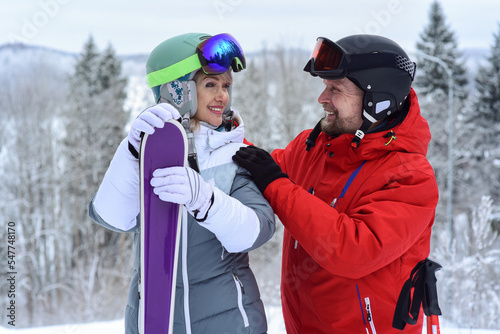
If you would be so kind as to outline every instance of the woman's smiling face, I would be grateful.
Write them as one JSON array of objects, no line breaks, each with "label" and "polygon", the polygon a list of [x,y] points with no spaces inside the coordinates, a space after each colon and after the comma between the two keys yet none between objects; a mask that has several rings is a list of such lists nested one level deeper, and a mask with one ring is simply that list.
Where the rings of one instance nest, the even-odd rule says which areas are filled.
[{"label": "woman's smiling face", "polygon": [[229,71],[219,75],[207,75],[203,73],[197,78],[195,79],[197,92],[197,111],[193,118],[203,122],[205,122],[213,126],[218,126],[222,124],[222,115],[225,108],[229,101],[229,93],[228,89],[232,83],[232,77]]}]

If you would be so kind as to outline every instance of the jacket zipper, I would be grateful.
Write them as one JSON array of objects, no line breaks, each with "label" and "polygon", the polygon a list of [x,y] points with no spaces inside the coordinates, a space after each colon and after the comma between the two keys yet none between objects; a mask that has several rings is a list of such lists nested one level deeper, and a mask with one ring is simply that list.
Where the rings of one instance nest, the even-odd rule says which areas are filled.
[{"label": "jacket zipper", "polygon": [[373,334],[376,334],[376,331],[373,320],[373,315],[371,309],[370,301],[369,297],[365,297],[365,301],[367,316],[367,320],[369,323]]},{"label": "jacket zipper", "polygon": [[239,309],[244,322],[244,327],[249,327],[249,322],[248,317],[243,305],[242,296],[245,292],[244,287],[241,281],[235,272],[234,274],[233,272],[233,279],[235,283],[237,291],[238,307]]}]

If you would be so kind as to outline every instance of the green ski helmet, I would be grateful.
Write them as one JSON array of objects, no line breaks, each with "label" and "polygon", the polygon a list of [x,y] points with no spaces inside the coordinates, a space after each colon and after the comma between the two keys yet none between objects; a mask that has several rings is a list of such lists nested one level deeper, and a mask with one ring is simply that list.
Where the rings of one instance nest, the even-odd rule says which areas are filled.
[{"label": "green ski helmet", "polygon": [[[220,34],[213,36],[203,33],[187,33],[166,40],[153,49],[148,58],[146,63],[147,81],[154,94],[155,102],[165,101],[177,108],[182,116],[189,112],[191,118],[197,111],[197,99],[196,84],[192,79],[198,70],[202,69],[208,75],[222,74],[231,68],[236,72],[243,70],[246,66],[244,54],[238,42],[230,34]],[[231,102],[231,91],[228,92],[230,98],[225,111],[229,110]]]}]

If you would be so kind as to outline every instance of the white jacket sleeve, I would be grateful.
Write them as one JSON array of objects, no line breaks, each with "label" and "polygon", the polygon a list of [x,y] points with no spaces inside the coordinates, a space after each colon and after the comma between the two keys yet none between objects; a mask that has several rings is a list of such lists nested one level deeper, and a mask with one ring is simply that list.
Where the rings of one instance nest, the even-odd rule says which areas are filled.
[{"label": "white jacket sleeve", "polygon": [[120,230],[127,231],[136,226],[136,219],[140,211],[139,172],[139,162],[128,150],[128,144],[127,139],[124,139],[119,146],[113,158],[93,201],[94,208],[97,214],[108,224]]},{"label": "white jacket sleeve", "polygon": [[208,213],[207,220],[198,223],[209,230],[216,235],[218,239],[228,252],[234,253],[243,251],[251,247],[255,243],[260,232],[260,222],[256,213],[250,208],[244,205],[236,199],[226,194],[222,191],[214,187],[214,202]]}]

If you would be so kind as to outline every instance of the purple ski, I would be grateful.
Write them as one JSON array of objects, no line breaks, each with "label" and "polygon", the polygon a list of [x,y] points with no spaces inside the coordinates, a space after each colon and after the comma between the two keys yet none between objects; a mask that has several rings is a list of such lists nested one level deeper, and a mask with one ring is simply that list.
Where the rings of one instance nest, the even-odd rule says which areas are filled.
[{"label": "purple ski", "polygon": [[178,121],[172,120],[166,122],[164,127],[155,129],[154,134],[143,136],[140,153],[141,207],[141,272],[139,284],[140,295],[139,330],[140,334],[173,334],[173,321],[177,265],[182,213],[182,207],[177,204],[162,201],[153,193],[153,189],[150,183],[154,169],[187,165],[187,143],[186,134],[182,126]]}]

